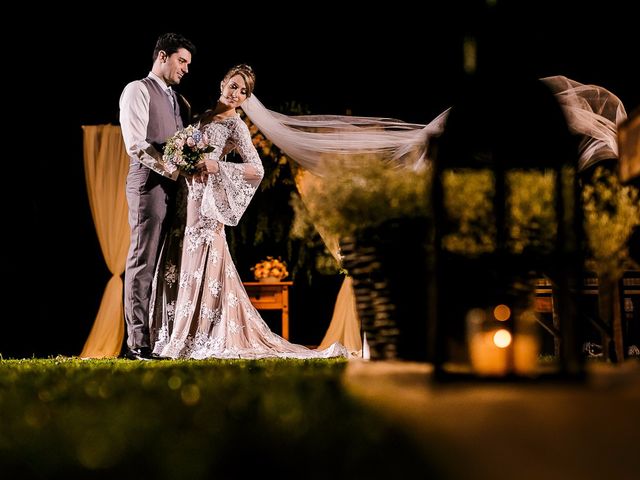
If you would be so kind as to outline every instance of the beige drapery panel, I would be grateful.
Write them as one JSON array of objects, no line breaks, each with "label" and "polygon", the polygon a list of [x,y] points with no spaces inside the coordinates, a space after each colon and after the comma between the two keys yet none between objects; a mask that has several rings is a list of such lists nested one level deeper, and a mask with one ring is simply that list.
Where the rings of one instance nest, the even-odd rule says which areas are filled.
[{"label": "beige drapery panel", "polygon": [[90,206],[99,242],[108,268],[112,275],[106,286],[99,309],[92,328],[80,355],[85,358],[117,357],[120,352],[124,335],[123,284],[121,276],[124,271],[129,241],[129,232],[127,204],[125,193],[125,183],[129,165],[129,158],[126,151],[119,126],[109,125],[82,126],[83,132],[85,176]]},{"label": "beige drapery panel", "polygon": [[[318,349],[326,349],[333,343],[337,341],[341,343],[351,352],[360,352],[362,348],[362,340],[360,330],[360,324],[357,314],[355,298],[351,277],[346,276],[337,297],[331,321],[327,331]],[[303,202],[307,205],[307,192],[311,185],[323,180],[319,177],[300,168],[296,175],[296,186]],[[339,262],[339,249],[338,238],[329,232],[317,230],[335,259]]]}]

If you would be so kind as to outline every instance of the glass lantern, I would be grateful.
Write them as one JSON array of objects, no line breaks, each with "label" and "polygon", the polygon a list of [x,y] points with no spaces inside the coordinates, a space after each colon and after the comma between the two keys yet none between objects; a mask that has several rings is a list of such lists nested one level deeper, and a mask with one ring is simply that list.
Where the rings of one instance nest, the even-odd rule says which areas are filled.
[{"label": "glass lantern", "polygon": [[[514,379],[557,377],[581,378],[582,372],[579,299],[584,251],[581,214],[576,176],[577,150],[575,141],[569,132],[562,112],[551,92],[537,79],[475,79],[462,97],[451,109],[442,135],[431,143],[434,166],[433,206],[435,233],[430,265],[431,337],[435,378]],[[551,283],[553,292],[553,315],[544,315],[536,310],[536,285],[542,278]]]}]

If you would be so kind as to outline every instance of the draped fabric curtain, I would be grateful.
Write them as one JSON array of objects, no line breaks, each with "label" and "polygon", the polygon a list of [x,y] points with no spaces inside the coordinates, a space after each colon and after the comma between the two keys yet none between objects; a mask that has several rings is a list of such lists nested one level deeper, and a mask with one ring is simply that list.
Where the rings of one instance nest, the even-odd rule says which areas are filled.
[{"label": "draped fabric curtain", "polygon": [[120,352],[124,336],[123,286],[122,275],[124,271],[129,241],[129,232],[127,203],[125,193],[125,184],[129,163],[119,125],[96,125],[83,127],[84,158],[85,176],[90,206],[100,246],[107,266],[112,275],[106,286],[99,309],[92,328],[80,355],[85,358],[117,357]]},{"label": "draped fabric curtain", "polygon": [[[357,314],[355,299],[351,277],[346,276],[337,297],[331,321],[327,331],[318,349],[325,349],[337,341],[341,343],[351,352],[361,352],[363,346],[360,330],[360,324]],[[307,193],[310,186],[314,183],[323,181],[321,178],[299,167],[296,176],[296,186],[303,202],[308,206]],[[338,237],[318,228],[319,233],[327,247],[336,260],[340,263]]]},{"label": "draped fabric curtain", "polygon": [[331,321],[326,333],[321,343],[318,348],[323,349],[327,348],[333,343],[337,341],[341,342],[350,352],[361,352],[363,345],[360,324],[357,314],[352,277],[346,275],[337,297]]}]

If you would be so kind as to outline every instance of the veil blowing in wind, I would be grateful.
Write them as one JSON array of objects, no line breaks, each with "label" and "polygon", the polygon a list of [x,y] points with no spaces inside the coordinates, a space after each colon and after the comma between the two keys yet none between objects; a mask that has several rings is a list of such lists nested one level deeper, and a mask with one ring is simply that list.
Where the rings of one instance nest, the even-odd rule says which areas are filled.
[{"label": "veil blowing in wind", "polygon": [[[365,154],[381,158],[394,165],[415,169],[428,165],[429,139],[442,133],[449,110],[445,110],[427,124],[408,123],[401,120],[381,117],[364,117],[340,115],[311,115],[289,116],[267,109],[253,94],[241,107],[254,124],[264,135],[304,169],[321,176],[326,166],[325,159],[339,157],[348,163],[350,157]],[[617,158],[617,126],[627,118],[624,106],[618,97],[606,89],[596,85],[585,85],[563,76],[553,76],[540,79],[552,92],[562,108],[571,132],[581,137],[578,170],[582,170],[601,160]]]}]

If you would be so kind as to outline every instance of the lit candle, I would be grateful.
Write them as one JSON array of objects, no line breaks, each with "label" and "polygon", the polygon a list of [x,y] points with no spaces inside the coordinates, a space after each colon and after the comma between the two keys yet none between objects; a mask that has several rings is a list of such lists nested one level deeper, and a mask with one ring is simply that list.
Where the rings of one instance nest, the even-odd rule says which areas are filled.
[{"label": "lit candle", "polygon": [[509,362],[509,347],[512,341],[511,334],[505,329],[496,329],[492,330],[476,332],[472,337],[470,344],[470,358],[472,367],[475,373],[486,376],[500,376],[508,374]]},{"label": "lit candle", "polygon": [[513,346],[514,350],[514,369],[516,373],[524,375],[531,375],[535,373],[537,368],[537,362],[539,347],[539,343],[537,337],[531,334],[518,334]]},{"label": "lit candle", "polygon": [[482,376],[504,376],[510,373],[514,373],[522,375],[532,375],[536,372],[539,344],[537,336],[531,327],[532,322],[535,323],[535,312],[527,311],[518,316],[517,331],[514,337],[508,329],[500,327],[500,322],[504,322],[511,318],[511,311],[504,305],[500,305],[493,309],[491,316],[485,309],[474,309],[468,312],[467,319],[469,356],[472,369],[475,374]]},{"label": "lit candle", "polygon": [[514,344],[514,369],[517,374],[528,375],[532,375],[537,372],[538,359],[540,344],[539,336],[537,332],[537,322],[535,310],[525,310],[518,318],[516,336]]}]

